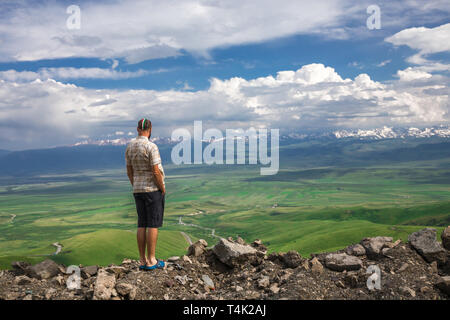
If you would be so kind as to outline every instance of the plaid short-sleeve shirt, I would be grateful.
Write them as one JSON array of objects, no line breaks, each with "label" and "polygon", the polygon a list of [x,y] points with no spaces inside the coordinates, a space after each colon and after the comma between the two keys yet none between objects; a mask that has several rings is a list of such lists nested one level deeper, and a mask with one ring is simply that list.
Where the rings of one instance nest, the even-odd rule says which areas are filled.
[{"label": "plaid short-sleeve shirt", "polygon": [[139,136],[134,139],[128,144],[125,155],[127,166],[132,166],[133,170],[133,193],[148,192],[158,191],[159,190],[156,184],[152,171],[152,166],[157,164],[164,178],[164,171],[161,162],[160,154],[157,146],[146,137],[142,136]]}]

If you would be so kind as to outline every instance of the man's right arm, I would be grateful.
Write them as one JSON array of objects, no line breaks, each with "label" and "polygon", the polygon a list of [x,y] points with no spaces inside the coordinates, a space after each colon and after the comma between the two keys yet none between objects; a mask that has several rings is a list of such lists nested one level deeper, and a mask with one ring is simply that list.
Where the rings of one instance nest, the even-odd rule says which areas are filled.
[{"label": "man's right arm", "polygon": [[152,172],[154,176],[156,185],[157,185],[159,189],[162,193],[164,196],[165,192],[165,187],[163,181],[163,177],[158,165],[158,164],[152,166]]},{"label": "man's right arm", "polygon": [[129,147],[127,146],[125,154],[125,159],[127,171],[127,175],[132,186],[133,186],[134,182],[134,175],[133,168],[129,159]]}]

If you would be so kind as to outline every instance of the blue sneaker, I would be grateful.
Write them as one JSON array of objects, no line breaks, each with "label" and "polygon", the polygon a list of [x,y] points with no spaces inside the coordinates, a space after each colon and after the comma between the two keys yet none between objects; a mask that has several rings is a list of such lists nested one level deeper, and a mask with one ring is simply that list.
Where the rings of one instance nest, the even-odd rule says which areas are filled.
[{"label": "blue sneaker", "polygon": [[151,266],[145,266],[145,270],[147,270],[162,269],[166,266],[165,265],[164,261],[160,260],[157,260],[157,263],[155,265]]}]

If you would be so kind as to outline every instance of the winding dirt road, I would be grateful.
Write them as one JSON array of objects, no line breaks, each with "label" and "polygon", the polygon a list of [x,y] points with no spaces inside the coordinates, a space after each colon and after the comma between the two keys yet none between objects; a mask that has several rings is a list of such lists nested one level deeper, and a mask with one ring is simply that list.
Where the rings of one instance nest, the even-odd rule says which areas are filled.
[{"label": "winding dirt road", "polygon": [[62,248],[62,245],[61,245],[57,242],[53,243],[52,245],[56,247],[56,251],[51,255],[57,255],[61,252]]},{"label": "winding dirt road", "polygon": [[186,240],[190,246],[191,244],[192,246],[192,241],[189,235],[188,235],[184,232],[180,232]]},{"label": "winding dirt road", "polygon": [[178,224],[186,226],[189,226],[211,231],[211,233],[210,235],[217,238],[221,238],[215,234],[215,229],[211,228],[203,227],[195,224],[189,223],[185,223],[182,221],[182,217],[180,215],[179,219]]}]

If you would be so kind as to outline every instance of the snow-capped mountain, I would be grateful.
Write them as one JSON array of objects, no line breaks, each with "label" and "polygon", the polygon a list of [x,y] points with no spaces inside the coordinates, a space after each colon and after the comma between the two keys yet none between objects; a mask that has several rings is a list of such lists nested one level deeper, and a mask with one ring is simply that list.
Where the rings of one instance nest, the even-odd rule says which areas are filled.
[{"label": "snow-capped mountain", "polygon": [[[365,139],[369,140],[374,139],[388,139],[414,137],[419,138],[439,137],[450,138],[450,127],[444,126],[425,128],[422,129],[413,127],[407,128],[395,128],[385,126],[381,128],[367,129],[352,129],[332,130],[309,133],[302,133],[296,132],[287,134],[280,136],[280,141],[291,140],[299,140],[319,138],[341,139],[346,138]],[[71,146],[90,145],[97,145],[101,146],[110,145],[116,146],[127,145],[133,138],[123,138],[111,139],[105,139],[93,140],[89,139],[76,143]],[[179,142],[171,140],[169,137],[154,137],[149,140],[157,144],[173,144]],[[242,137],[231,137],[236,140],[242,139]],[[226,140],[226,137],[224,137],[216,141]],[[202,140],[202,142],[212,142],[208,140]],[[244,137],[247,142],[248,137]]]},{"label": "snow-capped mountain", "polygon": [[[78,142],[70,146],[91,145],[97,145],[102,146],[111,145],[116,146],[127,145],[133,138],[125,138],[121,137],[123,138],[111,139],[101,139],[97,140],[89,139]],[[171,139],[170,138],[160,137],[153,137],[155,138],[150,138],[150,142],[151,141],[158,144],[167,144],[171,143]]]},{"label": "snow-capped mountain", "polygon": [[340,130],[332,132],[337,139],[353,137],[356,138],[381,139],[398,138],[415,137],[420,138],[437,136],[438,137],[450,137],[450,128],[442,126],[443,127],[434,127],[421,129],[412,127],[408,128],[392,128],[384,126],[383,128],[379,128],[368,130],[363,130],[359,129],[355,130]]}]

